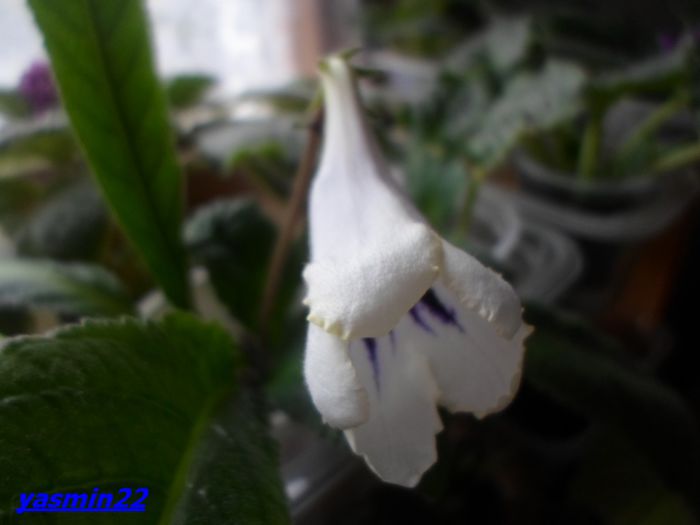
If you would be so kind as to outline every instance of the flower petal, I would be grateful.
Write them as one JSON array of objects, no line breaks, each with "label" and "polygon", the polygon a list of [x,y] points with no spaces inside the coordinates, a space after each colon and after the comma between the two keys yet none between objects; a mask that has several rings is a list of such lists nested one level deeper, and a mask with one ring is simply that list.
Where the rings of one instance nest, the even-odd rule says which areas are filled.
[{"label": "flower petal", "polygon": [[321,414],[324,422],[334,427],[342,429],[356,426],[368,419],[369,407],[366,393],[358,378],[347,351],[348,344],[310,323],[307,338],[304,366],[305,379],[314,404]]},{"label": "flower petal", "polygon": [[462,306],[477,313],[480,317],[493,324],[497,334],[509,339],[516,335],[521,328],[522,322],[522,309],[520,301],[517,295],[510,285],[499,275],[492,270],[484,266],[472,256],[443,240],[443,260],[442,281],[457,297]]},{"label": "flower petal", "polygon": [[463,307],[446,286],[437,282],[423,300],[412,309],[410,323],[404,320],[399,328],[408,334],[408,340],[413,349],[420,352],[427,357],[440,393],[440,404],[452,411],[466,411],[481,417],[504,408],[512,399],[520,383],[524,351],[524,340],[530,332],[530,327],[523,323],[514,337],[509,340],[498,335],[494,326],[475,313]]},{"label": "flower petal", "polygon": [[382,336],[388,333],[405,313],[423,294],[438,275],[442,256],[442,247],[438,237],[423,221],[392,178],[364,121],[350,70],[341,58],[328,59],[323,79],[326,110],[325,138],[321,162],[311,190],[309,207],[310,219],[311,261],[304,273],[309,290],[305,302],[310,308],[309,320],[344,339]]},{"label": "flower petal", "polygon": [[367,392],[370,405],[369,419],[364,423],[345,432],[352,449],[358,454],[362,455],[372,470],[385,481],[409,487],[415,486],[423,474],[436,460],[435,434],[443,428],[436,406],[437,391],[425,357],[412,351],[407,347],[405,334],[398,330],[380,339],[357,340],[350,343],[350,355],[361,382]]},{"label": "flower petal", "polygon": [[412,305],[416,303],[435,280],[439,272],[438,262],[440,257],[439,245],[435,236],[428,228],[418,224],[411,224],[397,229],[381,240],[377,231],[367,237],[367,245],[353,254],[318,260],[307,265],[303,273],[308,287],[308,294],[304,302],[311,308],[307,319],[343,339],[384,336],[393,328]]}]

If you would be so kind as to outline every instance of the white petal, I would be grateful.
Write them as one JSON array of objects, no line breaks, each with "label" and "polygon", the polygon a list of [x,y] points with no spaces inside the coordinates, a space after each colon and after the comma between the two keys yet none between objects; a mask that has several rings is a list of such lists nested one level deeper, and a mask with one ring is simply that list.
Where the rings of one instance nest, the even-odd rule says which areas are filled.
[{"label": "white petal", "polygon": [[304,366],[305,379],[314,404],[321,414],[324,421],[331,426],[342,429],[356,426],[368,419],[369,407],[366,393],[358,378],[347,351],[348,344],[310,323],[307,338]]},{"label": "white petal", "polygon": [[497,334],[510,339],[520,330],[522,322],[522,309],[520,301],[517,295],[510,285],[495,272],[484,266],[472,256],[443,240],[443,260],[442,281],[457,297],[461,304],[466,308],[475,312],[484,319],[493,324]]},{"label": "white petal", "polygon": [[398,330],[378,340],[356,340],[351,343],[350,356],[360,379],[368,394],[370,405],[369,419],[361,425],[345,431],[347,438],[354,451],[363,456],[374,472],[385,481],[409,487],[415,486],[423,474],[436,460],[435,434],[443,428],[436,407],[437,391],[425,357],[413,352],[406,345],[405,335]]},{"label": "white petal", "polygon": [[452,411],[466,411],[481,417],[504,408],[512,399],[516,392],[520,382],[524,352],[524,341],[531,328],[523,323],[512,340],[498,335],[493,324],[488,323],[474,312],[464,308],[453,294],[442,284],[436,283],[427,297],[412,309],[408,319],[403,320],[399,328],[408,334],[409,344],[428,358],[440,395],[440,404]]},{"label": "white petal", "polygon": [[381,231],[376,231],[367,236],[367,244],[354,253],[339,257],[328,257],[308,264],[303,273],[309,290],[305,302],[310,308],[308,319],[325,330],[345,339],[367,337],[379,337],[385,335],[393,328],[412,305],[416,303],[435,280],[439,272],[438,262],[440,257],[439,244],[434,234],[425,226],[413,223],[400,227],[384,238],[379,238]]},{"label": "white petal", "polygon": [[308,287],[308,295],[305,302],[310,308],[309,320],[345,339],[386,335],[404,314],[423,294],[438,275],[442,254],[442,248],[439,239],[417,214],[391,176],[366,126],[349,69],[343,60],[336,58],[328,61],[323,78],[326,107],[325,139],[321,162],[311,190],[309,207],[310,219],[311,261],[304,274]]}]

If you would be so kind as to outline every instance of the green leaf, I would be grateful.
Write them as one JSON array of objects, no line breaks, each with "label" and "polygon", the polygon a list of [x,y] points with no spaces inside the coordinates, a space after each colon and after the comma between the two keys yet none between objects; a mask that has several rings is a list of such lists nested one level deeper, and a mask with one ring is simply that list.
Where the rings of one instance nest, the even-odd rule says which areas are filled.
[{"label": "green leaf", "polygon": [[91,181],[83,178],[73,182],[53,193],[16,232],[15,237],[18,253],[25,256],[50,258],[64,260],[93,260],[97,253],[107,225],[107,212],[101,197]]},{"label": "green leaf", "polygon": [[6,177],[0,176],[0,224],[6,232],[11,233],[20,225],[25,218],[38,203],[43,195],[44,191],[39,184],[22,176]]},{"label": "green leaf", "polygon": [[[262,213],[256,204],[248,199],[235,199],[216,202],[200,210],[187,224],[185,238],[194,259],[201,262],[207,267],[211,281],[219,297],[233,315],[248,328],[254,331],[258,328],[260,306],[270,258],[276,236],[275,227]],[[270,323],[272,327],[278,327],[282,323],[285,312],[300,283],[302,259],[299,248],[293,251],[285,268],[278,297]]]},{"label": "green leaf", "polygon": [[64,127],[59,128],[39,129],[27,134],[19,134],[4,141],[0,147],[0,172],[8,172],[10,166],[29,161],[43,161],[47,168],[64,168],[68,165],[76,163],[80,158],[79,150],[74,137],[70,130]]},{"label": "green leaf", "polygon": [[162,89],[154,71],[146,19],[142,3],[137,0],[70,0],[59,5],[51,0],[28,0],[44,39],[67,113],[105,196],[129,238],[135,245],[169,298],[175,305],[183,307],[189,304],[184,251],[180,238],[183,192],[182,178],[178,167]]},{"label": "green leaf", "polygon": [[533,386],[550,395],[564,405],[619,432],[643,454],[671,487],[684,491],[690,498],[697,497],[700,485],[700,431],[697,420],[682,398],[653,378],[635,370],[628,363],[601,349],[597,341],[581,334],[580,329],[561,319],[540,314],[533,317],[531,309],[528,322],[534,322],[536,332],[528,339],[525,368],[525,377]]},{"label": "green leaf", "polygon": [[115,315],[131,313],[133,309],[129,298],[119,282],[108,272],[97,266],[77,264],[64,264],[33,259],[0,259],[0,307],[39,307],[64,314],[77,316],[100,315]]},{"label": "green leaf", "polygon": [[630,96],[642,93],[675,91],[679,85],[689,80],[690,74],[690,60],[699,51],[690,37],[686,37],[670,52],[665,52],[628,65],[619,69],[601,75],[592,81],[591,90],[593,95],[611,100],[623,95]]},{"label": "green leaf", "polygon": [[[90,492],[95,488],[114,493],[121,487],[147,487],[146,512],[131,514],[127,522],[146,525],[216,523],[275,525],[289,523],[275,463],[274,447],[266,433],[263,412],[237,384],[240,355],[225,331],[184,314],[176,314],[157,324],[125,319],[120,321],[92,321],[56,332],[51,336],[5,340],[0,351],[0,509],[0,522],[10,522],[21,492]],[[107,514],[53,514],[52,524],[98,524],[123,522]]]},{"label": "green leaf", "polygon": [[200,102],[200,101],[207,91],[215,83],[212,77],[204,75],[181,75],[167,81],[165,88],[170,106],[177,109],[183,109],[194,105]]},{"label": "green leaf", "polygon": [[527,54],[532,40],[531,20],[527,17],[497,17],[492,23],[486,36],[485,43],[489,58],[495,69],[501,73],[506,73],[523,61]]},{"label": "green leaf", "polygon": [[541,71],[534,73],[529,72],[520,74],[509,83],[502,97],[497,100],[488,112],[476,134],[470,138],[467,147],[471,158],[482,167],[489,168],[499,163],[503,158],[524,134],[550,129],[560,123],[575,116],[581,109],[581,97],[585,80],[585,74],[578,66],[566,62],[553,60],[546,63]]},{"label": "green leaf", "polygon": [[0,113],[13,118],[22,118],[31,116],[32,111],[30,106],[18,90],[12,90],[2,89],[0,92]]}]

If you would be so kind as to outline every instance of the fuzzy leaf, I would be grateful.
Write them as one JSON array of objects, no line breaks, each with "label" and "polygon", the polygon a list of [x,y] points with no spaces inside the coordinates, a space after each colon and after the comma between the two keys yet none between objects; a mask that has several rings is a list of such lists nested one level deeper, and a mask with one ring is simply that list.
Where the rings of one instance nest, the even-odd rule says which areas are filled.
[{"label": "fuzzy leaf", "polygon": [[288,523],[283,494],[276,469],[274,447],[266,433],[263,413],[238,383],[239,353],[225,331],[184,314],[176,314],[157,324],[133,320],[93,321],[56,332],[49,337],[26,337],[2,341],[0,358],[0,522],[13,522],[20,493],[92,492],[94,488],[115,494],[121,488],[149,488],[145,512],[122,516],[105,513],[48,515],[50,523],[97,525],[122,522],[147,525],[222,523],[249,525],[280,525]]}]

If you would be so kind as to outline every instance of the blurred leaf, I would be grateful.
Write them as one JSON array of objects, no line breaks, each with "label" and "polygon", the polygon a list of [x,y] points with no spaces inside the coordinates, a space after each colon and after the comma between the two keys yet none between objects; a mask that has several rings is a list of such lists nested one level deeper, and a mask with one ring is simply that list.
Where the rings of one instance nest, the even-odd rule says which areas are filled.
[{"label": "blurred leaf", "polygon": [[280,117],[262,120],[246,121],[238,121],[224,126],[214,127],[201,132],[197,137],[199,149],[207,156],[229,166],[242,152],[253,151],[258,148],[275,144],[278,149],[284,152],[284,156],[294,161],[297,159],[303,142],[303,130],[297,126],[293,120]]},{"label": "blurred leaf", "polygon": [[29,333],[31,330],[31,317],[29,313],[25,308],[13,306],[4,306],[0,305],[0,333],[5,336],[19,335]]},{"label": "blurred leaf", "polygon": [[425,146],[419,144],[407,148],[405,159],[407,186],[408,191],[416,205],[434,227],[439,231],[444,231],[452,225],[458,213],[459,204],[463,203],[467,181],[467,175],[461,165],[457,162],[442,158],[430,152]]},{"label": "blurred leaf", "polygon": [[574,498],[599,512],[609,525],[694,525],[698,522],[693,516],[692,511],[679,495],[668,489],[648,463],[633,447],[629,447],[627,441],[611,433],[597,432],[590,441],[571,490]]},{"label": "blurred leaf", "polygon": [[184,252],[180,239],[183,187],[167,117],[164,96],[153,66],[147,24],[142,3],[138,0],[88,0],[64,2],[60,6],[51,0],[28,0],[43,35],[67,113],[105,196],[130,239],[137,247],[170,300],[181,308],[189,304]]},{"label": "blurred leaf", "polygon": [[46,129],[10,138],[4,141],[0,148],[0,174],[14,175],[20,170],[27,171],[26,166],[33,166],[37,169],[52,169],[59,171],[69,165],[77,163],[81,157],[76,141],[69,129]]},{"label": "blurred leaf", "polygon": [[[49,337],[26,337],[4,341],[0,353],[0,431],[2,475],[0,479],[0,521],[12,521],[20,492],[90,491],[95,487],[113,493],[124,486],[149,488],[145,512],[132,514],[128,523],[149,524],[192,524],[219,523],[272,525],[289,523],[276,465],[274,447],[266,433],[263,412],[237,384],[240,356],[231,339],[219,328],[204,323],[186,314],[170,316],[158,324],[125,319],[118,321],[91,321],[56,332]],[[53,515],[52,523],[117,523],[109,514],[94,514],[80,521],[80,515]]]},{"label": "blurred leaf", "polygon": [[685,80],[689,80],[690,70],[689,61],[698,50],[692,39],[688,37],[681,41],[674,49],[628,65],[617,70],[602,74],[591,83],[591,88],[594,95],[608,99],[613,99],[623,95],[629,96],[640,93],[676,91],[676,87]]},{"label": "blurred leaf", "polygon": [[531,19],[524,17],[498,17],[493,20],[485,36],[485,46],[490,62],[501,75],[510,71],[525,59],[532,40]]},{"label": "blurred leaf", "polygon": [[42,257],[64,260],[93,260],[99,249],[107,224],[107,212],[101,197],[90,180],[83,179],[72,183],[52,194],[49,199],[36,209],[31,216],[15,234],[18,253],[25,256]]},{"label": "blurred leaf", "polygon": [[74,316],[117,315],[133,312],[131,301],[119,282],[109,273],[98,266],[77,264],[64,264],[34,259],[0,259],[0,307],[36,307]]},{"label": "blurred leaf", "polygon": [[318,89],[315,79],[301,79],[277,88],[250,89],[240,95],[240,101],[250,101],[259,102],[268,105],[278,114],[290,114],[296,116],[304,115],[307,111]]},{"label": "blurred leaf", "polygon": [[[186,242],[194,259],[201,262],[207,267],[211,281],[220,299],[234,316],[252,331],[258,330],[258,317],[270,259],[276,235],[276,229],[251,199],[234,199],[216,202],[201,209],[188,221],[185,234]],[[284,272],[278,297],[268,331],[273,332],[282,323],[286,311],[300,283],[302,256],[298,249],[292,252]]]},{"label": "blurred leaf", "polygon": [[12,118],[22,118],[31,116],[32,111],[30,106],[20,92],[16,90],[1,89],[0,92],[0,113]]},{"label": "blurred leaf", "polygon": [[36,205],[40,201],[44,191],[42,187],[34,181],[22,176],[8,177],[4,177],[0,176],[0,224],[7,233],[11,233],[17,228]]},{"label": "blurred leaf", "polygon": [[487,27],[478,34],[467,38],[464,42],[451,51],[443,62],[443,66],[449,71],[459,75],[478,67],[482,66],[484,61],[493,72],[500,76],[506,76],[525,60],[532,43],[532,22],[529,17],[521,16],[512,17],[496,16]]},{"label": "blurred leaf", "polygon": [[486,115],[479,130],[469,140],[467,147],[471,158],[482,167],[490,168],[498,164],[524,134],[548,129],[576,115],[581,109],[581,96],[585,80],[585,73],[574,64],[552,60],[547,63],[541,71],[534,73],[528,72],[520,74],[508,84],[504,93],[493,105]]},{"label": "blurred leaf", "polygon": [[172,108],[179,109],[183,109],[195,105],[199,103],[209,88],[211,88],[215,81],[212,77],[204,75],[181,75],[167,81],[165,88],[169,103]]},{"label": "blurred leaf", "polygon": [[619,432],[643,453],[671,487],[683,491],[691,497],[697,497],[700,486],[700,431],[697,420],[681,397],[652,378],[599,351],[591,351],[587,341],[577,336],[568,323],[550,316],[534,315],[531,310],[530,320],[537,328],[528,341],[524,376],[533,386],[550,395],[562,404]]},{"label": "blurred leaf", "polygon": [[248,177],[262,185],[266,190],[280,197],[286,196],[290,191],[296,163],[287,154],[280,142],[271,141],[236,151],[230,162],[231,170],[243,172]]}]

